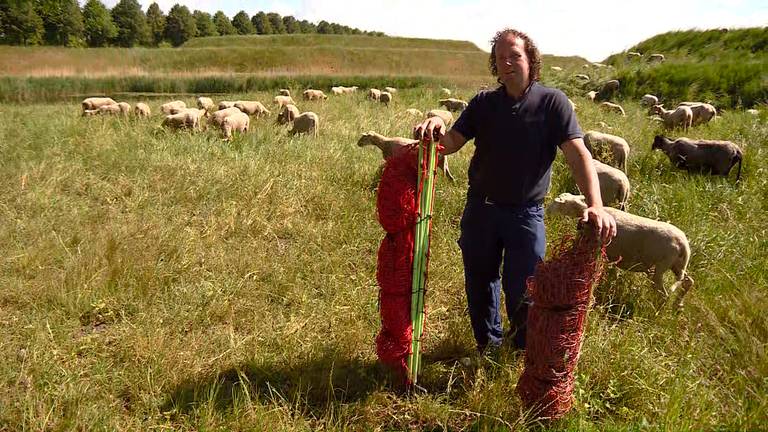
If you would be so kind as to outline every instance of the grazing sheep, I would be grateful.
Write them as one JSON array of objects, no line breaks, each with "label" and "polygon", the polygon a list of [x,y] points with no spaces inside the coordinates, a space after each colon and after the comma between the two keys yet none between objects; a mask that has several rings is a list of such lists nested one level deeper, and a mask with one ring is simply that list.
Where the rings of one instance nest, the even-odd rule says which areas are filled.
[{"label": "grazing sheep", "polygon": [[397,89],[393,87],[384,87],[384,91],[394,94],[395,93],[397,93]]},{"label": "grazing sheep", "polygon": [[426,116],[427,118],[434,117],[440,117],[445,123],[446,127],[450,125],[453,121],[453,114],[449,111],[438,109],[434,109],[427,112]]},{"label": "grazing sheep", "polygon": [[608,102],[601,102],[599,106],[602,109],[607,111],[614,112],[623,116],[626,116],[624,109],[619,105],[614,103]]},{"label": "grazing sheep", "polygon": [[186,108],[186,103],[183,101],[177,100],[175,101],[169,102],[164,104],[160,106],[160,111],[165,114],[167,115],[169,114],[173,114],[172,110],[177,109],[181,109]]},{"label": "grazing sheep", "polygon": [[286,105],[291,104],[295,105],[296,104],[294,100],[289,96],[279,95],[281,96],[275,96],[273,100],[275,104],[277,104],[279,109]]},{"label": "grazing sheep", "polygon": [[646,106],[651,106],[658,105],[658,99],[659,98],[654,95],[649,94],[645,94],[641,99],[641,105]]},{"label": "grazing sheep", "polygon": [[613,79],[615,80],[610,80],[605,82],[600,88],[597,93],[596,99],[600,101],[604,101],[608,100],[613,97],[618,90],[620,86],[620,81]]},{"label": "grazing sheep", "polygon": [[597,91],[591,91],[587,93],[586,96],[589,100],[594,102],[596,98],[597,94]]},{"label": "grazing sheep", "polygon": [[553,71],[557,72],[561,72],[563,70],[562,67],[556,66],[552,66],[549,68]]},{"label": "grazing sheep", "polygon": [[454,111],[458,112],[462,111],[467,108],[468,103],[462,100],[454,98],[448,98],[446,99],[441,99],[438,101],[440,106],[443,106],[450,111]]},{"label": "grazing sheep", "polygon": [[[694,281],[687,273],[687,268],[691,254],[689,242],[684,232],[671,224],[642,217],[606,206],[604,210],[614,217],[617,227],[617,234],[606,247],[606,254],[609,260],[616,261],[616,266],[621,269],[634,272],[652,272],[655,289],[661,294],[671,296],[681,287],[675,306],[682,306],[683,298],[693,285]],[[560,214],[580,219],[587,206],[584,196],[565,193],[557,197],[547,208],[547,214]],[[667,292],[663,286],[663,276],[670,269],[675,275],[675,282]]]},{"label": "grazing sheep", "polygon": [[440,91],[442,95],[447,96],[451,96],[452,93],[450,89],[446,88],[441,88]]},{"label": "grazing sheep", "polygon": [[393,97],[391,93],[389,92],[383,91],[379,96],[379,102],[385,104],[385,106],[388,106],[391,101],[392,101]]},{"label": "grazing sheep", "polygon": [[99,110],[98,109],[94,109],[92,110],[83,110],[81,117],[95,116],[100,114]]},{"label": "grazing sheep", "polygon": [[368,97],[369,99],[377,101],[379,100],[381,94],[381,90],[374,88],[370,88],[369,90]]},{"label": "grazing sheep", "polygon": [[233,108],[237,102],[233,101],[220,101],[217,106],[219,111],[224,109]]},{"label": "grazing sheep", "polygon": [[202,109],[189,108],[175,114],[167,115],[162,123],[162,125],[173,129],[188,128],[195,130],[201,130],[201,118],[205,117],[208,113],[206,110]]},{"label": "grazing sheep", "polygon": [[409,108],[405,110],[405,113],[409,115],[418,117],[422,117],[424,116],[423,112],[417,109],[413,108]]},{"label": "grazing sheep", "polygon": [[97,110],[100,115],[123,115],[123,110],[120,105],[116,104],[105,105],[101,105]]},{"label": "grazing sheep", "polygon": [[590,77],[588,75],[584,74],[575,74],[574,77],[578,79],[584,80],[585,81],[589,81],[590,79]]},{"label": "grazing sheep", "polygon": [[629,60],[636,59],[640,59],[642,56],[643,55],[638,52],[629,52],[627,53],[627,57]]},{"label": "grazing sheep", "polygon": [[358,88],[358,86],[344,87],[343,85],[341,88],[344,93],[346,94],[353,93],[357,92]]},{"label": "grazing sheep", "polygon": [[[373,131],[369,131],[361,136],[357,143],[360,148],[367,145],[373,145],[379,148],[382,152],[383,159],[386,159],[396,154],[399,149],[410,146],[417,145],[419,141],[414,139],[399,137],[387,137],[379,134]],[[444,175],[452,181],[456,181],[448,168],[447,157],[438,152],[438,167],[443,171]]]},{"label": "grazing sheep", "polygon": [[207,97],[198,97],[196,100],[196,104],[199,109],[204,109],[208,111],[213,111],[216,106],[216,105],[211,98]]},{"label": "grazing sheep", "polygon": [[290,97],[291,96],[290,91],[289,89],[279,89],[278,92],[278,94],[282,96],[286,96]]},{"label": "grazing sheep", "polygon": [[304,100],[323,100],[327,99],[327,96],[325,95],[323,91],[319,90],[312,89],[308,89],[303,92],[303,96]]},{"label": "grazing sheep", "polygon": [[667,155],[673,165],[677,168],[693,171],[709,172],[714,175],[721,175],[726,177],[737,162],[739,166],[736,177],[737,182],[740,178],[741,167],[743,156],[742,150],[734,143],[729,141],[707,140],[695,140],[683,137],[672,140],[666,137],[660,135],[656,136],[652,145],[652,150],[660,149]]},{"label": "grazing sheep", "polygon": [[335,86],[333,87],[331,87],[331,93],[335,95],[343,95],[344,93],[343,89],[341,87]]},{"label": "grazing sheep", "polygon": [[747,109],[746,112],[750,114],[755,116],[759,115],[759,110],[755,109]]},{"label": "grazing sheep", "polygon": [[237,101],[234,106],[244,113],[250,115],[254,115],[257,119],[263,115],[271,115],[271,113],[261,102],[257,101]]},{"label": "grazing sheep", "polygon": [[148,117],[152,114],[150,108],[147,104],[140,102],[135,105],[134,109],[134,113],[136,117]]},{"label": "grazing sheep", "polygon": [[[605,145],[611,150],[612,159],[609,164],[627,173],[627,162],[630,148],[626,140],[621,137],[596,131],[587,131],[584,135],[584,142],[589,152],[595,156],[594,150],[597,145]],[[605,163],[607,161],[601,161]]]},{"label": "grazing sheep", "polygon": [[665,60],[665,56],[662,54],[651,54],[648,58],[648,62],[662,62]]},{"label": "grazing sheep", "polygon": [[124,117],[129,115],[131,111],[131,105],[125,102],[120,102],[116,104],[119,106],[121,113]]},{"label": "grazing sheep", "polygon": [[606,66],[605,64],[599,63],[592,63],[592,67],[597,68],[605,68]]},{"label": "grazing sheep", "polygon": [[716,115],[716,110],[714,106],[710,104],[701,102],[682,102],[677,106],[687,106],[691,109],[693,117],[692,126],[694,126],[711,121]]},{"label": "grazing sheep", "polygon": [[292,104],[287,104],[289,105],[284,106],[282,110],[278,115],[277,119],[277,123],[282,125],[287,124],[293,122],[295,118],[299,116],[299,110],[296,106]]},{"label": "grazing sheep", "polygon": [[210,117],[209,122],[213,125],[217,127],[221,127],[225,118],[229,116],[234,114],[241,113],[240,109],[234,107],[230,107],[213,112]]},{"label": "grazing sheep", "polygon": [[692,125],[693,116],[692,109],[687,106],[680,106],[673,110],[665,110],[662,105],[653,105],[653,112],[661,117],[665,128],[668,129],[672,129],[680,127],[686,130]]},{"label": "grazing sheep", "polygon": [[83,100],[81,104],[83,111],[90,110],[98,110],[99,107],[107,105],[112,105],[118,103],[111,98],[107,97],[90,97]]},{"label": "grazing sheep", "polygon": [[568,100],[571,106],[574,111],[576,110],[577,106],[569,97]]},{"label": "grazing sheep", "polygon": [[317,114],[313,112],[304,112],[295,118],[293,122],[293,128],[290,132],[292,135],[312,132],[315,137],[319,136],[318,135],[319,123],[319,118]]},{"label": "grazing sheep", "polygon": [[609,165],[593,159],[592,162],[597,174],[599,182],[601,196],[604,205],[609,206],[617,204],[619,209],[624,210],[629,196],[630,188],[630,184],[628,178],[624,172]]},{"label": "grazing sheep", "polygon": [[248,132],[250,123],[250,118],[246,113],[241,112],[230,115],[224,118],[221,126],[224,140],[228,141],[232,139],[233,132],[238,132],[243,133]]}]

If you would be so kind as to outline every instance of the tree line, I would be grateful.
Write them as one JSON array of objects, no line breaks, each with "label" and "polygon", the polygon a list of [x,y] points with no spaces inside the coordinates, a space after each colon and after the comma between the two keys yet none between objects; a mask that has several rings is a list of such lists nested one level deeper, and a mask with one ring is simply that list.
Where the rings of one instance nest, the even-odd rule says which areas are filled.
[{"label": "tree line", "polygon": [[137,0],[121,0],[110,10],[99,0],[88,0],[81,8],[77,0],[0,0],[0,43],[14,45],[55,45],[75,47],[94,47],[117,46],[123,47],[144,46],[155,47],[167,44],[177,47],[193,37],[221,36],[228,35],[312,33],[327,34],[352,34],[384,36],[382,32],[364,31],[324,20],[316,24],[290,16],[283,17],[276,13],[259,12],[250,17],[245,11],[240,11],[231,19],[221,11],[211,14],[197,10],[191,12],[186,6],[175,4],[166,16],[156,2],[152,4],[144,12]]}]

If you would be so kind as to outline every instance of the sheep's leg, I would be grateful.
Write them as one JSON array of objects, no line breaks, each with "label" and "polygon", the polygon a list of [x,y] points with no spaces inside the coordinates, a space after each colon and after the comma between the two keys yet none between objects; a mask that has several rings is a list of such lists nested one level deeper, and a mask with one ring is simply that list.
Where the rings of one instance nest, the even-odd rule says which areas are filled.
[{"label": "sheep's leg", "polygon": [[658,297],[655,304],[657,311],[667,298],[669,294],[664,287],[663,282],[663,276],[667,269],[656,266],[654,269],[652,278],[654,283],[654,287],[657,293]]}]

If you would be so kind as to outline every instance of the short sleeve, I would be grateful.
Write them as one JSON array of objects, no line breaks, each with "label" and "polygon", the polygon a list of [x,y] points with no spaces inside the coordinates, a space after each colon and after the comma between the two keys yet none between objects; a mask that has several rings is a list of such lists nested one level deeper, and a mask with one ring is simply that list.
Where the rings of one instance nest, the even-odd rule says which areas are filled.
[{"label": "short sleeve", "polygon": [[463,110],[458,119],[454,124],[452,128],[458,132],[468,141],[475,138],[477,133],[479,113],[478,113],[480,104],[479,101],[480,94],[476,94],[470,101],[467,107]]},{"label": "short sleeve", "polygon": [[574,110],[568,98],[562,91],[555,90],[550,116],[551,122],[549,126],[554,133],[554,137],[557,147],[566,141],[572,139],[583,138],[583,133],[580,127]]}]

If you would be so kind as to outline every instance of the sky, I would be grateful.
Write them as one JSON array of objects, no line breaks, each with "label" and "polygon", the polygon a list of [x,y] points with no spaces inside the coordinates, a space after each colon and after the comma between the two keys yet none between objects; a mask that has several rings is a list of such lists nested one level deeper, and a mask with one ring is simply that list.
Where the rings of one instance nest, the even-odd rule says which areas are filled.
[{"label": "sky", "polygon": [[[381,31],[391,36],[465,40],[472,42],[485,51],[490,51],[489,41],[496,31],[506,27],[515,28],[529,34],[543,54],[564,55],[577,55],[592,61],[601,61],[611,54],[622,51],[656,34],[677,30],[721,28],[768,27],[768,0],[656,0],[634,1],[582,0],[363,0],[155,0],[165,13],[176,3],[185,5],[191,10],[197,9],[212,13],[221,10],[231,18],[242,9],[251,16],[260,11],[289,15],[316,23],[323,20],[366,30]],[[138,0],[145,10],[153,0]],[[118,0],[102,0],[111,8]]]}]

